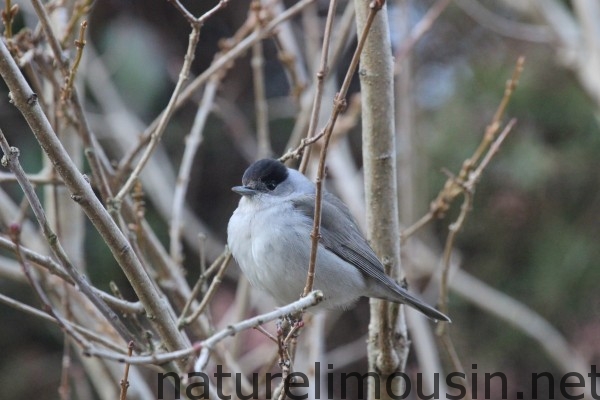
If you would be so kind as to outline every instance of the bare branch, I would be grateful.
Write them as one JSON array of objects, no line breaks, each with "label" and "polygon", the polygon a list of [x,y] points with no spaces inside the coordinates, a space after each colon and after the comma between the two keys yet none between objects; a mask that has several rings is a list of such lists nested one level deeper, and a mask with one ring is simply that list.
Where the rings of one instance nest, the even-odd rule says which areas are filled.
[{"label": "bare branch", "polygon": [[182,229],[182,225],[185,206],[185,201],[194,160],[198,149],[203,140],[203,131],[215,98],[220,81],[220,74],[215,79],[210,82],[205,89],[202,100],[197,110],[193,125],[186,139],[186,145],[179,169],[172,204],[172,213],[169,233],[170,239],[170,253],[171,257],[177,264],[181,265],[182,259],[180,238]]},{"label": "bare branch", "polygon": [[191,293],[183,308],[181,312],[181,316],[178,321],[178,325],[181,326],[182,322],[182,318],[188,314],[189,309],[196,298],[200,292],[202,287],[210,275],[219,267],[223,270],[223,262],[226,257],[230,254],[228,250],[225,250],[211,265],[206,271],[202,271],[196,283],[192,289]]},{"label": "bare branch", "polygon": [[205,310],[215,293],[222,281],[222,278],[229,264],[232,257],[231,253],[227,251],[221,264],[221,266],[214,278],[209,288],[203,297],[202,301],[198,307],[190,316],[186,317],[182,313],[182,317],[178,325],[182,327],[189,324],[193,321]]},{"label": "bare branch", "polygon": [[82,21],[80,28],[79,39],[74,42],[77,48],[77,52],[75,58],[68,75],[65,80],[65,84],[62,91],[61,96],[61,101],[67,101],[70,97],[72,92],[76,74],[82,57],[84,47],[86,43],[85,39],[85,35],[88,24],[87,21]]},{"label": "bare branch", "polygon": [[[25,259],[35,264],[44,268],[54,275],[60,278],[68,284],[75,285],[75,282],[69,274],[57,263],[51,258],[38,253],[20,244],[20,252]],[[110,306],[124,313],[135,314],[143,313],[144,309],[141,303],[127,301],[113,296],[91,285],[91,289],[99,297],[103,300]],[[4,237],[0,236],[0,247],[12,252],[16,252],[16,245]]]},{"label": "bare branch", "polygon": [[[263,47],[262,40],[257,40],[252,47],[252,57],[251,62],[255,102],[256,127],[258,146],[258,158],[265,158],[271,156],[272,151],[269,134],[269,122],[266,95]],[[251,3],[251,11],[254,16],[254,24],[255,22],[254,32],[259,33],[264,23],[261,15],[263,11],[261,0],[253,0]]]},{"label": "bare branch", "polygon": [[179,78],[167,106],[162,114],[157,126],[152,132],[150,136],[150,140],[143,154],[133,170],[129,175],[127,180],[113,199],[109,202],[118,209],[123,199],[130,191],[158,144],[175,109],[175,105],[184,85],[188,78],[191,65],[194,59],[195,51],[200,35],[200,28],[194,25],[189,37],[188,47],[181,70],[179,74]]},{"label": "bare branch", "polygon": [[[121,388],[120,396],[120,400],[126,400],[127,398],[127,391],[129,387],[129,379],[128,381],[130,364],[126,363],[124,371],[124,375],[122,380],[120,384]],[[133,352],[134,346],[132,341],[128,345],[128,357],[131,357]]]},{"label": "bare branch", "polygon": [[210,352],[216,345],[227,337],[235,335],[240,332],[262,325],[288,314],[292,314],[309,307],[311,307],[319,303],[323,297],[321,291],[314,291],[307,296],[274,311],[251,318],[229,326],[206,339],[191,346],[177,351],[146,356],[135,356],[129,357],[116,353],[99,349],[91,349],[85,355],[103,358],[120,362],[139,365],[144,364],[163,364],[167,362],[187,357],[201,350],[200,355],[195,364],[194,371],[200,371],[204,370],[210,356]]},{"label": "bare branch", "polygon": [[2,16],[2,21],[5,27],[5,31],[4,34],[7,39],[11,39],[13,35],[12,30],[12,25],[15,17],[19,10],[18,4],[12,5],[10,0],[6,0],[5,9],[3,9],[1,14]]},{"label": "bare branch", "polygon": [[127,276],[140,300],[149,314],[153,316],[150,320],[169,349],[186,348],[187,341],[177,330],[170,306],[163,301],[154,284],[149,278],[139,259],[132,250],[126,238],[100,203],[89,184],[75,166],[54,132],[37,101],[37,97],[32,91],[11,56],[3,42],[0,46],[0,72],[11,93],[11,99],[23,115],[44,151],[48,156],[63,179],[65,184],[71,193],[73,200],[79,203],[88,217],[106,242],[115,258]]},{"label": "bare branch", "polygon": [[440,218],[444,216],[454,199],[463,192],[464,184],[473,170],[480,162],[481,158],[486,152],[492,144],[499,129],[507,106],[513,93],[517,86],[525,61],[524,57],[519,57],[512,75],[506,84],[504,94],[491,121],[487,126],[481,141],[471,157],[464,161],[460,171],[456,177],[449,177],[444,186],[435,199],[431,203],[429,212],[412,225],[401,232],[401,240],[404,241],[418,230],[436,218]]},{"label": "bare branch", "polygon": [[16,246],[16,254],[18,262],[20,263],[24,273],[31,286],[41,302],[45,311],[55,319],[64,332],[74,339],[82,348],[88,348],[90,345],[81,335],[72,328],[58,311],[54,307],[38,281],[34,276],[31,267],[22,256],[20,252],[20,226],[15,224],[10,227],[10,233],[13,241]]},{"label": "bare branch", "polygon": [[[52,230],[48,222],[41,203],[35,192],[33,186],[28,182],[25,174],[18,160],[19,154],[19,150],[14,147],[10,147],[1,129],[0,132],[0,146],[4,154],[1,164],[9,166],[11,170],[15,175],[25,195],[52,250],[57,258],[59,259],[69,275],[78,285],[81,291],[98,309],[124,339],[133,338],[133,334],[128,330],[118,317],[106,304],[103,300],[98,297],[84,277],[79,272],[72,263],[61,245],[56,234]],[[14,241],[16,248],[16,254],[20,256],[20,246]],[[25,266],[23,270],[27,273]]]},{"label": "bare branch", "polygon": [[[174,110],[178,109],[217,72],[222,70],[234,60],[245,54],[256,41],[261,40],[271,33],[279,24],[293,17],[309,4],[313,3],[316,0],[300,0],[285,11],[278,15],[272,20],[262,29],[258,32],[253,32],[224,54],[213,62],[210,67],[197,77],[182,91],[175,104]],[[128,155],[124,159],[119,166],[120,171],[127,170],[132,160],[138,152],[150,139],[163,117],[165,110],[152,122],[144,132],[143,137],[138,146]]]},{"label": "bare branch", "polygon": [[316,182],[315,212],[312,231],[311,232],[311,251],[306,283],[303,293],[305,295],[312,290],[314,280],[316,259],[318,244],[320,237],[321,207],[322,205],[323,181],[325,173],[325,163],[329,142],[337,119],[340,114],[347,107],[346,96],[353,76],[358,66],[359,60],[370,30],[376,15],[379,9],[375,8],[371,8],[363,29],[359,38],[359,40],[341,87],[334,100],[334,108],[328,121],[322,132],[324,139],[321,150]]},{"label": "bare branch", "polygon": [[[103,199],[109,198],[111,192],[100,158],[105,158],[102,148],[96,145],[96,140],[89,127],[79,97],[76,87],[73,87],[70,99],[77,122],[78,130],[86,148],[85,154],[89,161],[94,176],[98,179],[99,187]],[[68,62],[63,53],[62,48],[51,27],[50,20],[45,8],[40,0],[32,0],[31,2],[39,19],[45,35],[51,48],[60,71],[65,81],[69,76],[69,67]],[[85,28],[80,33],[85,34]]]},{"label": "bare branch", "polygon": [[319,291],[313,291],[306,296],[292,303],[269,313],[260,315],[235,324],[220,332],[212,336],[208,339],[202,342],[202,351],[195,365],[195,370],[203,370],[208,362],[209,353],[216,344],[227,337],[238,333],[244,330],[259,326],[279,318],[285,315],[294,314],[305,309],[316,305],[322,301],[324,295]]},{"label": "bare branch", "polygon": [[[329,71],[328,59],[329,55],[329,50],[334,19],[336,14],[337,2],[338,1],[334,0],[329,2],[329,7],[325,27],[319,69],[316,75],[316,80],[314,84],[315,90],[312,109],[309,121],[308,131],[306,134],[306,139],[311,139],[315,134],[321,108],[321,103],[323,95],[323,91],[324,83]],[[305,174],[307,167],[310,157],[310,147],[307,147],[303,153],[299,171]]]},{"label": "bare branch", "polygon": [[[11,298],[0,293],[0,302],[26,314],[51,322],[58,324],[57,319],[47,313]],[[69,325],[87,339],[102,345],[107,348],[117,352],[118,352],[122,349],[112,341],[101,335],[91,330],[69,321],[63,321]]]},{"label": "bare branch", "polygon": [[[361,71],[360,76],[362,101],[362,149],[363,159],[367,230],[367,236],[375,252],[382,263],[386,274],[398,279],[403,277],[400,262],[400,252],[399,243],[396,239],[399,235],[397,174],[396,169],[396,157],[394,89],[393,62],[389,32],[387,8],[384,1],[373,1],[367,6],[359,1],[355,1],[357,25],[359,29],[372,23],[371,34],[365,45],[365,51],[361,59]],[[369,370],[378,372],[382,377],[386,377],[397,371],[403,371],[408,357],[408,345],[406,327],[402,310],[398,304],[370,298],[369,340],[367,345]],[[373,399],[377,397],[373,385],[369,385],[368,398]],[[389,393],[381,393],[382,398],[391,398]]]}]

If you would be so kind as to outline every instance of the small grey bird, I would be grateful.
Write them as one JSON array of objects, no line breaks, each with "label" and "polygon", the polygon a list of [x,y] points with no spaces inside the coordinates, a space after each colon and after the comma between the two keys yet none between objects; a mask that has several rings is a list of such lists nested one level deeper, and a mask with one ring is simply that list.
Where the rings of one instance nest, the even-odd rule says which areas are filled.
[{"label": "small grey bird", "polygon": [[[231,189],[242,197],[228,224],[228,246],[243,272],[253,286],[268,293],[281,305],[291,303],[299,298],[305,285],[311,249],[311,233],[314,215],[316,189],[314,184],[302,174],[273,159],[262,159],[250,165],[243,175],[242,186],[236,186]],[[325,192],[322,201],[320,237],[317,253],[314,288],[323,291],[324,299],[319,308],[347,307],[361,297],[372,297],[410,305],[432,319],[450,321],[448,317],[410,294],[385,274],[383,266],[362,234],[346,206],[336,196]]]}]

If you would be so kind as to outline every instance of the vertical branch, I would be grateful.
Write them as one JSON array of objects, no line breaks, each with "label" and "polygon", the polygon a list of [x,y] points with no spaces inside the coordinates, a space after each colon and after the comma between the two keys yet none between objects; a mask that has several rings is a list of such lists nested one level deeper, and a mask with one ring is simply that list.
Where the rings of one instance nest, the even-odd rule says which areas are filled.
[{"label": "vertical branch", "polygon": [[172,259],[179,265],[181,265],[182,259],[180,238],[181,234],[183,218],[183,214],[185,207],[185,200],[194,159],[198,149],[203,139],[202,133],[215,98],[220,79],[213,79],[206,87],[201,103],[198,108],[190,133],[186,139],[186,144],[184,152],[177,177],[175,190],[173,198],[172,214],[170,226],[170,254]]},{"label": "vertical branch", "polygon": [[[52,185],[44,188],[46,194],[51,194],[45,197],[45,203],[49,219],[65,247],[66,252],[72,261],[83,274],[86,270],[85,257],[85,218],[81,209],[73,210],[70,195],[64,187]],[[83,157],[89,144],[86,139],[82,141],[77,135],[76,127],[68,122],[70,111],[67,107],[73,102],[80,105],[75,88],[75,80],[82,60],[88,23],[84,20],[80,25],[78,39],[74,41],[76,53],[61,88],[54,88],[57,101],[49,105],[54,107],[53,111],[56,118],[56,130],[60,133],[62,143],[76,165],[81,168],[83,164]],[[94,177],[101,181],[105,179],[98,162],[97,156],[88,156]],[[58,174],[48,159],[44,156],[44,163],[53,177]],[[55,19],[55,30],[62,31],[64,27]],[[83,126],[83,113],[81,111],[79,124]],[[98,187],[104,188],[106,184],[99,184]],[[53,85],[44,85],[50,89]],[[91,135],[80,135],[89,138]]]},{"label": "vertical branch", "polygon": [[[354,11],[353,3],[348,3],[342,15],[338,20],[335,35],[332,35],[331,55],[329,57],[327,70],[334,70],[339,63],[342,54],[347,48],[351,39],[355,34]],[[316,87],[314,82],[303,93],[300,100],[300,107],[292,130],[287,143],[284,149],[291,149],[297,146],[302,141],[304,144],[308,139],[300,139],[308,136],[307,132],[310,120],[310,116],[312,112]],[[305,145],[298,152],[293,155],[295,157],[302,157]],[[332,79],[331,74],[324,79],[324,83]],[[289,151],[285,154],[289,154],[293,151]],[[301,165],[299,170],[302,171]]]},{"label": "vertical branch", "polygon": [[[266,95],[264,68],[263,44],[262,40],[257,40],[252,47],[252,57],[251,62],[253,81],[253,85],[255,100],[256,123],[258,147],[258,158],[264,158],[270,156],[272,152],[269,136],[269,122]],[[262,7],[260,0],[253,0],[251,6],[254,15],[255,21],[254,33],[259,32],[262,28],[263,23],[261,19]]]},{"label": "vertical branch", "polygon": [[82,21],[80,28],[79,39],[74,42],[77,48],[76,55],[71,68],[68,75],[65,79],[65,83],[61,95],[61,101],[66,101],[70,98],[74,83],[77,72],[82,58],[84,48],[86,43],[85,39],[85,35],[88,24],[87,21]]},{"label": "vertical branch", "polygon": [[14,18],[18,12],[19,8],[18,4],[12,5],[10,0],[5,0],[5,8],[1,12],[1,18],[5,28],[4,36],[8,39],[11,39],[13,35],[12,30],[12,26]]},{"label": "vertical branch", "polygon": [[[309,121],[308,131],[306,137],[308,139],[312,138],[315,134],[318,121],[323,93],[324,81],[329,69],[328,62],[329,49],[331,37],[331,32],[337,4],[337,0],[331,0],[329,6],[325,28],[323,42],[320,64],[319,69],[316,75],[316,88],[314,96],[313,105]],[[310,155],[311,148],[309,145],[304,151],[299,170],[300,172],[305,173]]]},{"label": "vertical branch", "polygon": [[[413,78],[411,53],[407,52],[405,56],[398,60],[398,51],[395,52],[396,65],[401,72],[396,75],[395,89],[396,107],[395,119],[397,123],[397,145],[398,157],[397,161],[398,187],[402,194],[399,200],[399,210],[400,222],[404,224],[414,220],[416,211],[415,206],[419,204],[417,185],[418,180],[417,175],[418,169],[416,165],[418,154],[416,150],[416,139],[414,115],[413,93]],[[399,22],[403,43],[399,46],[404,46],[410,34],[410,19],[409,15],[410,1],[404,1],[400,3],[402,17]]]},{"label": "vertical branch", "polygon": [[[391,46],[387,21],[387,10],[383,2],[374,1],[367,6],[363,1],[355,0],[357,26],[360,30],[374,10],[379,10],[374,21],[361,58],[361,69],[359,75],[361,83],[362,101],[363,162],[364,167],[368,236],[377,255],[381,259],[387,274],[400,274],[400,261],[396,166],[396,151],[394,117],[393,76],[393,58],[390,50]],[[397,307],[388,307],[388,302],[371,299],[371,321],[369,325],[368,354],[370,371],[376,371],[384,378],[396,371],[404,369],[408,352],[404,315],[400,313],[397,332],[394,322],[396,318],[392,313]],[[375,399],[375,387],[369,386],[369,399]]]},{"label": "vertical branch", "polygon": [[323,190],[322,186],[325,170],[325,163],[328,147],[332,132],[338,117],[342,111],[346,108],[347,104],[345,99],[353,76],[358,66],[359,60],[378,9],[372,7],[362,29],[357,46],[341,87],[334,100],[334,107],[331,115],[325,127],[319,134],[307,139],[301,147],[305,146],[306,143],[313,142],[323,136],[323,141],[316,181],[315,213],[311,235],[311,251],[306,283],[303,293],[305,297],[312,289],[314,280],[317,249],[320,236],[321,207],[322,195]]},{"label": "vertical branch", "polygon": [[[126,400],[127,398],[127,391],[129,387],[130,383],[129,382],[129,374],[130,364],[126,363],[125,364],[124,374],[123,378],[120,383],[121,389],[119,399],[122,400]],[[128,356],[131,357],[132,355],[133,350],[134,346],[132,341],[128,345]]]}]

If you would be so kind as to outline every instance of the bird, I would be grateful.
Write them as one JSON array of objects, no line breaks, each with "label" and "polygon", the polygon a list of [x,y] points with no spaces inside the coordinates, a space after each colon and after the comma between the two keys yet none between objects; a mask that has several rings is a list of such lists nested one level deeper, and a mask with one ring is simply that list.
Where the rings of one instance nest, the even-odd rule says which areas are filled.
[{"label": "bird", "polygon": [[[241,196],[238,206],[230,218],[227,229],[227,244],[234,258],[251,285],[274,298],[281,307],[300,298],[306,281],[312,243],[311,237],[315,208],[316,185],[299,171],[287,167],[278,160],[266,158],[254,162],[245,171],[242,177],[242,186],[234,186],[231,190]],[[324,298],[317,308],[325,309],[348,308],[361,297],[376,298],[409,305],[433,320],[450,322],[450,318],[410,293],[385,274],[383,266],[344,203],[330,192],[324,191],[322,198],[320,231],[315,268],[314,288],[322,291]]]}]

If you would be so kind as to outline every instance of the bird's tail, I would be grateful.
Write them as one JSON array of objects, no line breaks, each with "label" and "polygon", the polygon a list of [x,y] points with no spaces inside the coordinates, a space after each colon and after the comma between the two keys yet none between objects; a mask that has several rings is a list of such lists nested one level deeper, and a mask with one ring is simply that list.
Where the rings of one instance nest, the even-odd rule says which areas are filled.
[{"label": "bird's tail", "polygon": [[442,321],[451,322],[451,319],[443,313],[431,306],[409,293],[404,289],[398,286],[389,289],[393,289],[393,295],[383,297],[384,299],[392,301],[397,303],[401,303],[406,304],[414,308],[422,313],[426,316],[430,318],[435,320]]}]

